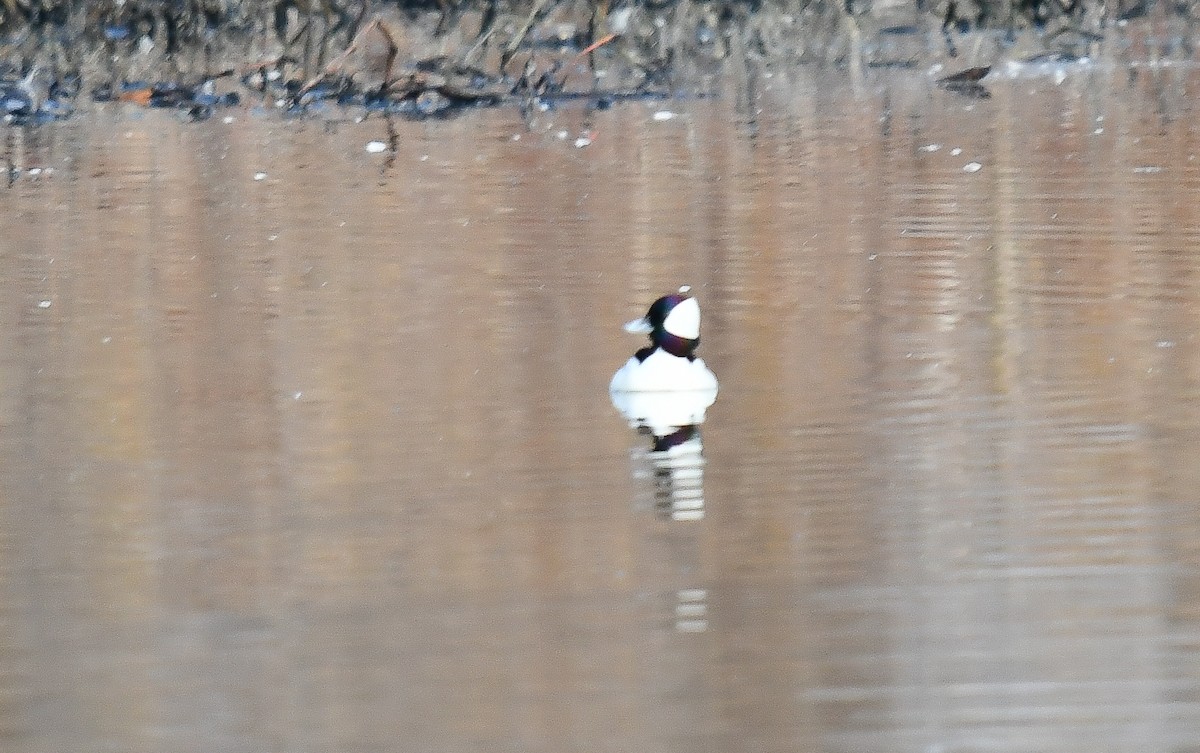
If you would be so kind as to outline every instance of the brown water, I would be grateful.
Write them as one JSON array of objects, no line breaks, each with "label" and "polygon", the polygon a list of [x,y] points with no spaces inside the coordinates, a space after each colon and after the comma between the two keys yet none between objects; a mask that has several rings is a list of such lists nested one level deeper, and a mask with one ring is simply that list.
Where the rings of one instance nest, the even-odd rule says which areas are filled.
[{"label": "brown water", "polygon": [[[115,108],[4,136],[17,177],[0,195],[0,742],[5,753],[288,751],[633,751],[1062,752],[1194,751],[1200,739],[1200,140],[1195,111],[1200,75],[1194,68],[1097,69],[1003,79],[980,101],[934,89],[925,74],[869,72],[862,82],[804,72],[762,79],[753,108],[741,97],[625,104],[589,116],[572,108],[541,114],[531,133],[514,110],[478,111],[448,122],[319,122],[237,112],[234,122],[183,123],[172,114]],[[677,521],[659,514],[648,446],[609,405],[607,379],[639,343],[619,326],[682,282],[694,285],[705,310],[703,354],[723,385],[704,427],[703,518]],[[368,141],[391,139],[394,152],[367,153]]]}]

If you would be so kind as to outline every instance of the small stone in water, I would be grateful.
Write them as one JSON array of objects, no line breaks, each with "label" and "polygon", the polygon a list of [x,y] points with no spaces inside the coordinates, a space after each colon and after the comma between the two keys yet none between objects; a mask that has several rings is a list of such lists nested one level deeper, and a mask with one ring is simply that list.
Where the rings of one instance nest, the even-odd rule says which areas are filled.
[{"label": "small stone in water", "polygon": [[417,111],[423,115],[433,115],[445,111],[450,107],[452,103],[446,96],[435,90],[427,90],[419,94],[415,102]]},{"label": "small stone in water", "polygon": [[384,151],[388,148],[385,143],[381,141],[371,141],[366,146],[366,151],[370,153],[379,153]]},{"label": "small stone in water", "polygon": [[963,166],[963,171],[970,173],[978,172],[982,167],[981,163],[975,162],[970,162]]},{"label": "small stone in water", "polygon": [[653,114],[653,120],[659,122],[671,120],[676,117],[676,114],[672,112],[663,110],[665,111],[658,111]]}]

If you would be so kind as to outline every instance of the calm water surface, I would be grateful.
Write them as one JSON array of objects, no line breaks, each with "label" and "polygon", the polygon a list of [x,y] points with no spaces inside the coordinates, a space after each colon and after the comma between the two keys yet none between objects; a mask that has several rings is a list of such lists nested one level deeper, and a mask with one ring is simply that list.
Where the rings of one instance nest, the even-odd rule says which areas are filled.
[{"label": "calm water surface", "polygon": [[[13,182],[0,193],[0,745],[8,753],[567,751],[1125,752],[1195,750],[1200,738],[1200,134],[1195,111],[1200,75],[1194,68],[1098,69],[1000,79],[984,101],[934,89],[925,74],[872,72],[859,82],[804,72],[762,79],[752,108],[739,96],[543,113],[529,131],[516,111],[478,111],[448,122],[318,122],[236,112],[234,122],[185,123],[168,113],[102,109],[53,126],[2,131]],[[723,386],[704,427],[703,519],[678,521],[662,513],[665,478],[609,401],[607,379],[639,344],[619,326],[681,283],[694,285],[705,311],[702,352]]]}]

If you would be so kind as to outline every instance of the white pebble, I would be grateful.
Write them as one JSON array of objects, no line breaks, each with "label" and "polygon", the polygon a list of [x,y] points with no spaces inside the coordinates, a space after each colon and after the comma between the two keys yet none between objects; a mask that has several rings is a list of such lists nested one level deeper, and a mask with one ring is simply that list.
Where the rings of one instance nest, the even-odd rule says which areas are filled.
[{"label": "white pebble", "polygon": [[38,307],[44,309],[49,308],[52,304],[51,300],[43,300],[38,303]]},{"label": "white pebble", "polygon": [[982,169],[982,165],[977,162],[970,162],[962,167],[964,172],[971,173],[977,172]]},{"label": "white pebble", "polygon": [[672,112],[663,110],[665,111],[658,111],[653,114],[653,120],[661,122],[670,120],[676,117],[676,114]]},{"label": "white pebble", "polygon": [[955,148],[950,151],[951,156],[958,156],[964,151],[960,148]]},{"label": "white pebble", "polygon": [[574,146],[577,148],[584,148],[592,143],[592,139],[587,136],[579,136],[574,142]]},{"label": "white pebble", "polygon": [[267,177],[267,173],[263,172],[257,172],[254,176],[254,181],[262,181]]},{"label": "white pebble", "polygon": [[387,145],[381,141],[372,141],[366,144],[366,151],[370,153],[381,153],[387,149]]},{"label": "white pebble", "polygon": [[926,145],[919,148],[919,151],[932,153],[937,151],[941,149],[942,145],[935,143],[930,144]]}]

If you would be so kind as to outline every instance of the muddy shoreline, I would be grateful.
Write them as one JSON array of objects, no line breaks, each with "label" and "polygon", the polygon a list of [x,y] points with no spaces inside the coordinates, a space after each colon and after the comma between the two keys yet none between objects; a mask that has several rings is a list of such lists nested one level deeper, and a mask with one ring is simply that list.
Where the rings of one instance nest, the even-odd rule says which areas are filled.
[{"label": "muddy shoreline", "polygon": [[717,75],[780,64],[916,67],[946,60],[948,67],[986,66],[1000,58],[1085,59],[1130,24],[1153,27],[1166,55],[1191,56],[1191,13],[1188,7],[1149,18],[1146,4],[945,2],[930,4],[883,2],[672,2],[626,5],[564,0],[500,3],[358,3],[285,1],[257,3],[170,2],[36,3],[7,0],[0,3],[0,114],[10,123],[66,118],[81,98],[175,108],[198,120],[256,98],[271,107],[299,113],[316,106],[350,105],[420,117],[437,117],[467,107],[507,103],[535,109],[559,99],[586,98],[600,106],[620,98],[697,94]]}]

